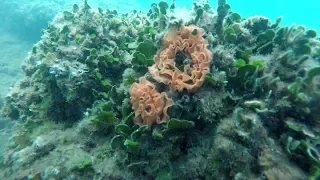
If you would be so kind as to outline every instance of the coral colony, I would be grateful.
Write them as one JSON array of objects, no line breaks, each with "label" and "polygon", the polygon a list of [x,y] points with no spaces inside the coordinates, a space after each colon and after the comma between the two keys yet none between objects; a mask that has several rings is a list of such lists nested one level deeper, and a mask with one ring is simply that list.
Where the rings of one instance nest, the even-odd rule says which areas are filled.
[{"label": "coral colony", "polygon": [[136,10],[120,15],[116,10],[93,9],[84,0],[81,6],[74,5],[72,10],[59,13],[43,33],[42,39],[35,45],[22,65],[25,76],[7,96],[2,111],[4,116],[19,120],[22,124],[10,139],[0,170],[0,179],[155,179],[159,180],[182,179],[234,179],[238,180],[247,179],[267,180],[285,179],[290,180],[319,179],[320,175],[320,113],[320,42],[316,31],[302,26],[280,26],[282,16],[274,22],[263,16],[243,18],[223,0],[219,0],[217,10],[213,9],[208,2],[194,3],[192,10],[177,8],[174,2],[170,5],[163,1],[151,4],[150,10],[146,13]]}]

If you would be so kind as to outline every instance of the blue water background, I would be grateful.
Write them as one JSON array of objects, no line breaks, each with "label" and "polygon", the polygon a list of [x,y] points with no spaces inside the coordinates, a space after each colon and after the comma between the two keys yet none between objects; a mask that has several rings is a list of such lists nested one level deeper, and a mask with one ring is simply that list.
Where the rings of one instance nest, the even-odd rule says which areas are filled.
[{"label": "blue water background", "polygon": [[[300,25],[304,25],[309,29],[315,29],[320,32],[319,14],[320,12],[320,0],[227,0],[227,3],[231,5],[233,12],[237,12],[244,18],[255,16],[265,16],[269,18],[274,22],[278,17],[282,16],[283,19],[280,26]],[[135,7],[130,5],[130,8],[143,11],[148,11],[152,2],[158,3],[161,0],[118,0],[112,2],[108,8],[113,8],[117,9],[121,13],[128,11],[127,6],[129,1],[131,5],[137,4]],[[176,0],[176,7],[185,7],[189,10],[192,6],[193,2],[198,2],[200,1],[188,0]],[[102,4],[107,4],[108,1],[92,0],[88,0],[89,5],[97,8],[97,5]],[[209,0],[209,2],[213,8],[213,9],[217,10],[217,4],[218,0]],[[164,0],[170,5],[173,0]],[[81,0],[77,0],[80,4]]]},{"label": "blue water background", "polygon": [[[231,5],[233,11],[238,12],[241,16],[245,18],[258,15],[265,16],[269,18],[274,21],[280,16],[283,16],[283,20],[281,23],[282,26],[289,26],[294,24],[299,25],[304,25],[310,29],[315,29],[320,32],[319,13],[320,15],[320,0],[259,0],[227,0],[227,3]],[[194,1],[190,0],[176,0],[177,7],[183,7],[190,8]],[[137,1],[144,9],[148,9],[150,7],[150,3],[155,1],[146,1],[141,0]],[[217,0],[211,0],[210,3],[215,10],[217,6]],[[170,3],[173,1],[168,1],[166,2]]]}]

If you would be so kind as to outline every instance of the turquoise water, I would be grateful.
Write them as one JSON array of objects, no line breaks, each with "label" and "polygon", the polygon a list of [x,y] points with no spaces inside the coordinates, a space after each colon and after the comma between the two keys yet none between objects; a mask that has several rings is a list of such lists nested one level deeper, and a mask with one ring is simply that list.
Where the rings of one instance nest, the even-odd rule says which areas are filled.
[{"label": "turquoise water", "polygon": [[[232,7],[232,11],[240,13],[244,17],[256,16],[257,15],[265,16],[275,21],[278,17],[283,16],[282,25],[292,25],[294,24],[299,25],[303,24],[308,28],[316,29],[320,31],[320,24],[318,19],[320,11],[320,2],[316,0],[307,0],[303,1],[297,0],[226,0]],[[177,7],[183,7],[190,8],[194,1],[190,0],[176,0]],[[149,9],[150,3],[155,1],[136,1],[145,10]],[[211,0],[210,3],[213,7],[216,7],[217,0]],[[119,5],[120,10],[121,9],[121,5]],[[167,1],[168,3],[171,1]]]},{"label": "turquoise water", "polygon": [[[303,1],[297,0],[226,0],[232,7],[232,11],[240,13],[244,17],[256,16],[257,15],[265,16],[275,21],[278,17],[283,16],[282,25],[294,25],[292,24],[300,25],[302,24],[309,28],[317,29],[320,32],[320,24],[318,19],[320,11],[320,1],[316,0],[307,0]],[[190,8],[194,1],[190,0],[176,0],[177,7],[183,7]],[[151,1],[137,1],[144,7],[142,8],[148,9]],[[217,0],[211,0],[210,3],[213,7],[216,7]]]},{"label": "turquoise water", "polygon": [[283,16],[282,25],[291,25],[293,24],[300,25],[302,24],[309,28],[320,30],[320,24],[316,22],[318,22],[319,13],[320,9],[320,2],[316,0],[307,0],[303,1],[297,0],[241,0],[243,1],[235,0],[229,0],[228,3],[232,4],[232,9],[236,12],[238,12],[245,17],[260,15],[268,17],[275,21],[279,16]]},{"label": "turquoise water", "polygon": [[[70,9],[74,3],[80,4],[82,0],[75,0],[65,1],[61,0],[49,1],[29,0],[19,1],[10,1],[7,0],[0,2],[0,21],[6,22],[2,26],[10,28],[7,28],[11,31],[18,31],[26,25],[26,30],[17,33],[21,35],[26,39],[34,42],[39,40],[39,34],[42,29],[46,28],[48,22],[52,20],[56,13],[65,9]],[[302,24],[308,28],[320,31],[320,25],[317,21],[319,6],[319,2],[315,0],[306,0],[305,2],[285,0],[278,1],[274,0],[244,0],[240,1],[236,0],[230,0],[226,2],[232,5],[232,11],[237,12],[244,18],[257,15],[269,17],[274,22],[278,17],[282,16],[283,18],[281,25],[289,26],[294,24],[298,26]],[[133,9],[141,10],[145,12],[149,10],[151,2],[160,2],[158,1],[145,1],[141,0],[137,1],[130,0],[106,1],[99,1],[89,0],[89,5],[96,8],[98,7],[116,9],[120,12],[127,12]],[[177,7],[190,9],[194,1],[190,0],[175,0]],[[210,3],[214,9],[217,7],[217,0],[211,0]],[[172,1],[166,1],[169,5]],[[29,35],[27,31],[33,31]]]}]

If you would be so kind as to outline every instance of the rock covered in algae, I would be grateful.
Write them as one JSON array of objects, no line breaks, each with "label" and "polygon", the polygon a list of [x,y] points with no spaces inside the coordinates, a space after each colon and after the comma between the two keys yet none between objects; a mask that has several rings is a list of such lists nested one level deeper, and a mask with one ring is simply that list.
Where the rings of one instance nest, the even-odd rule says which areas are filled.
[{"label": "rock covered in algae", "polygon": [[[32,177],[37,178],[64,178],[68,176],[77,179],[85,178],[136,179],[257,179],[261,177],[288,179],[306,179],[306,174],[316,178],[319,167],[316,160],[319,154],[316,147],[319,130],[317,114],[319,107],[316,102],[319,98],[318,88],[319,48],[320,42],[316,39],[317,33],[299,26],[282,27],[279,19],[274,22],[265,17],[253,17],[244,19],[224,1],[219,1],[217,12],[206,3],[195,3],[193,9],[184,11],[162,1],[151,5],[151,10],[145,13],[136,10],[122,14],[110,9],[105,10],[91,8],[85,0],[80,7],[75,5],[71,11],[65,11],[58,15],[45,31],[41,41],[34,46],[22,67],[26,76],[8,95],[3,109],[4,115],[16,119],[20,118],[25,123],[13,137],[6,156],[6,173],[1,174],[3,179]],[[148,70],[148,66],[152,65],[156,52],[162,49],[168,27],[177,29],[194,24],[205,30],[206,34],[202,37],[209,43],[204,45],[212,54],[210,69],[203,84],[197,92],[175,92],[167,85],[153,79]],[[143,76],[153,84],[156,91],[166,93],[175,104],[167,110],[171,120],[167,123],[153,124],[150,128],[133,122],[135,114],[130,103],[130,86]],[[192,58],[188,52],[182,57],[178,51],[179,58],[169,59],[168,65],[183,62],[190,66]],[[186,70],[187,76],[197,76],[197,70],[191,74]],[[176,79],[183,81],[183,75]],[[195,31],[190,37],[196,37]],[[181,16],[189,18],[181,20]],[[30,167],[37,171],[29,171]],[[145,107],[147,113],[150,107]],[[166,72],[159,72],[166,76]]]}]

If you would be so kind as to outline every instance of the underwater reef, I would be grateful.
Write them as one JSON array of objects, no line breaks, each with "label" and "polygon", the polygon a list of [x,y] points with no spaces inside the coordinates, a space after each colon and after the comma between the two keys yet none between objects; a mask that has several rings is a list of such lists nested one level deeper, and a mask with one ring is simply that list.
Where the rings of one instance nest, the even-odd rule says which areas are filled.
[{"label": "underwater reef", "polygon": [[165,2],[153,3],[147,13],[136,10],[121,14],[111,9],[92,8],[84,0],[80,6],[75,4],[71,10],[59,13],[44,31],[40,41],[33,46],[22,67],[25,76],[6,96],[1,115],[21,123],[9,141],[5,155],[0,164],[0,179],[132,179],[168,180],[172,179],[267,180],[289,179],[293,180],[320,179],[320,113],[320,41],[316,31],[302,26],[281,26],[282,16],[274,22],[263,16],[243,18],[224,0],[219,0],[217,9],[213,9],[208,2],[194,3],[190,11]]}]

